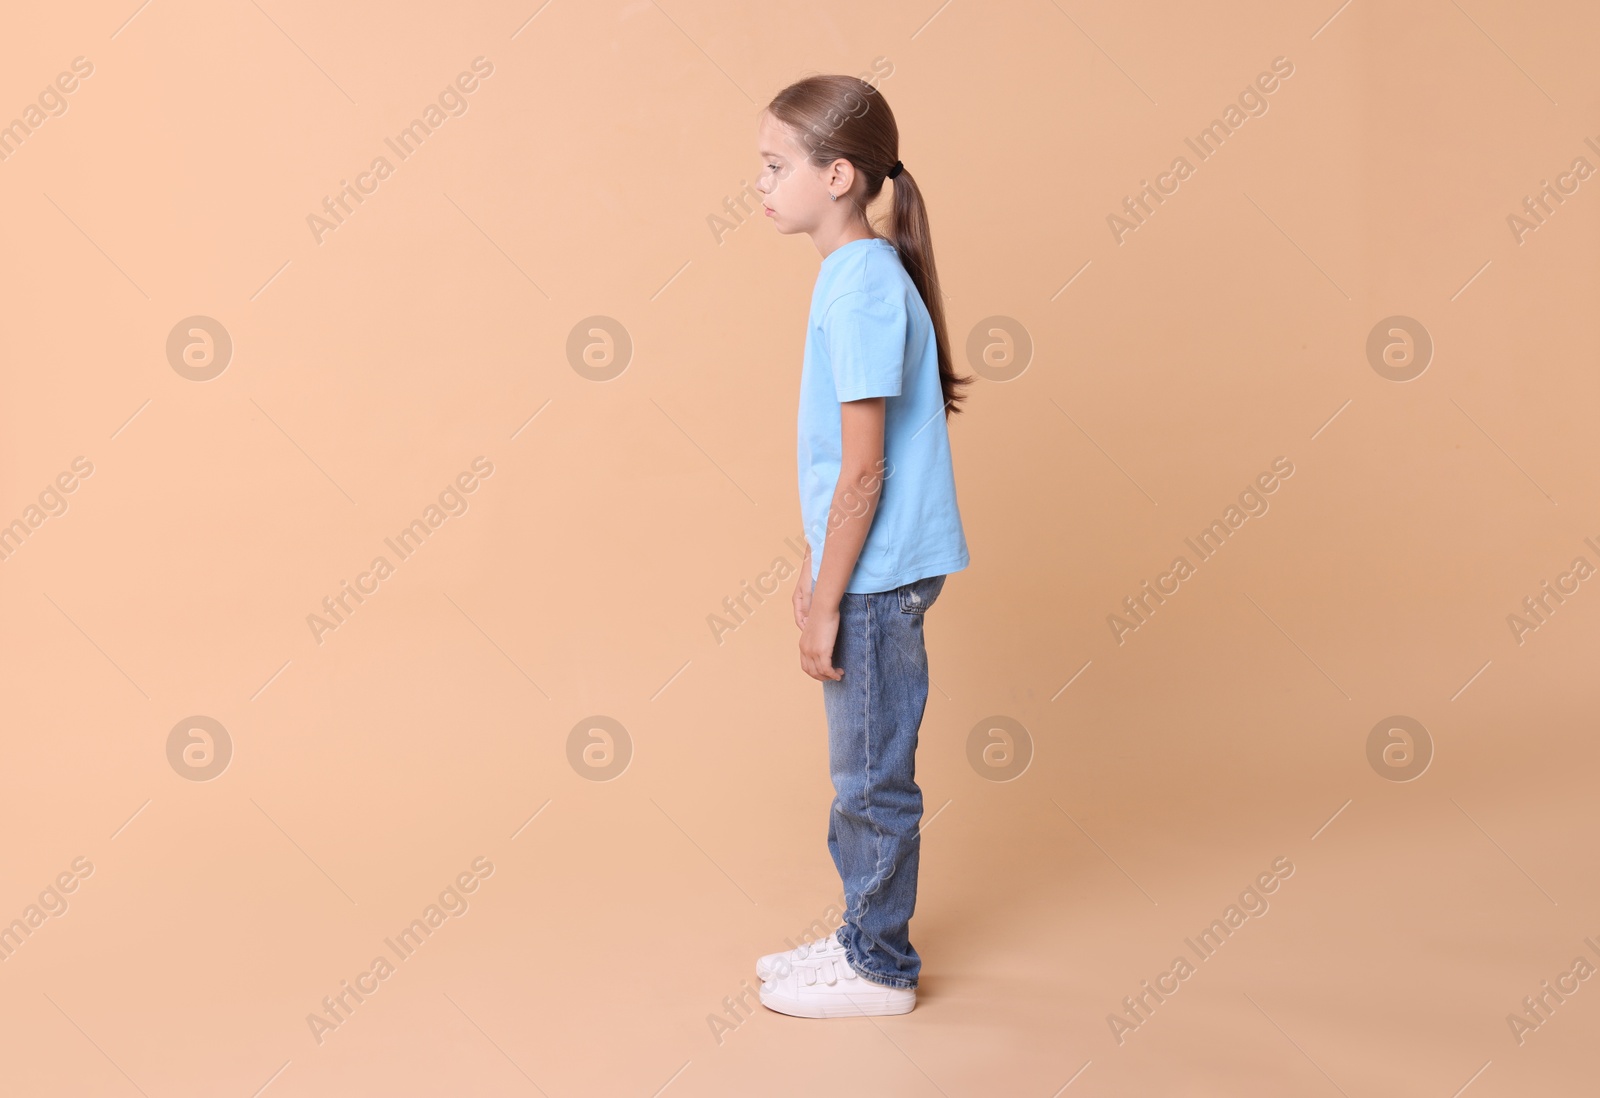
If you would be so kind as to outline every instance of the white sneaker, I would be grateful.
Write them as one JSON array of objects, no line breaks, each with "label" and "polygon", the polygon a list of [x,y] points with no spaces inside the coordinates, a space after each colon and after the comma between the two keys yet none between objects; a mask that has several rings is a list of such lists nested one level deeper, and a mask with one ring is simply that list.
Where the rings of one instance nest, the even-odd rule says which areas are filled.
[{"label": "white sneaker", "polygon": [[760,980],[766,981],[794,966],[797,962],[810,958],[819,958],[834,955],[845,957],[845,951],[835,932],[824,937],[801,945],[792,950],[765,955],[759,958],[756,964],[756,971]]},{"label": "white sneaker", "polygon": [[789,964],[787,972],[779,971],[762,984],[759,995],[762,1004],[772,1010],[794,1016],[821,1018],[905,1014],[915,1007],[916,993],[915,988],[900,988],[876,983],[861,976],[850,966],[842,948],[823,956],[814,955]]}]

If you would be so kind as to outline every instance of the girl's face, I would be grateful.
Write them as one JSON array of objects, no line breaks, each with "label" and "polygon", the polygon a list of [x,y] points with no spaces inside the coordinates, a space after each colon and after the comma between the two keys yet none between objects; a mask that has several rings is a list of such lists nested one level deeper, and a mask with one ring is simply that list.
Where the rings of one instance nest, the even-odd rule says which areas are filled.
[{"label": "girl's face", "polygon": [[830,200],[827,185],[831,173],[828,169],[819,170],[810,164],[806,151],[790,128],[764,110],[758,130],[758,150],[762,165],[755,188],[763,199],[765,214],[781,233],[813,232],[837,213],[829,207],[837,208],[845,204]]}]

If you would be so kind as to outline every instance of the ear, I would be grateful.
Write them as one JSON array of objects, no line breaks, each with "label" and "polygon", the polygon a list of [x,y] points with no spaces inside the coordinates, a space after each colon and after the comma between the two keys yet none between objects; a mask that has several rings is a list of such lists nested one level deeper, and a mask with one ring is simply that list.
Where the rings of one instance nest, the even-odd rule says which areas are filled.
[{"label": "ear", "polygon": [[830,166],[829,187],[837,182],[841,187],[841,193],[848,192],[852,187],[856,172],[853,164],[845,158],[837,158]]}]

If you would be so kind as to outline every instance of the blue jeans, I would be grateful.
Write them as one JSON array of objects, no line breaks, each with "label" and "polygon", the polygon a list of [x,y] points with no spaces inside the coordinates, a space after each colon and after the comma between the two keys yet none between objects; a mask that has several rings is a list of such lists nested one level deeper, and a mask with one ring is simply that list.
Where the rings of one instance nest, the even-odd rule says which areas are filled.
[{"label": "blue jeans", "polygon": [[928,668],[924,637],[924,615],[942,590],[946,575],[926,577],[885,592],[843,594],[832,665],[843,670],[843,678],[822,682],[829,735],[830,772],[836,796],[831,805],[827,842],[842,881],[847,902],[845,920],[837,932],[852,968],[865,978],[894,987],[916,988],[922,961],[907,936],[916,898],[923,799],[914,778],[915,751],[928,693]]}]

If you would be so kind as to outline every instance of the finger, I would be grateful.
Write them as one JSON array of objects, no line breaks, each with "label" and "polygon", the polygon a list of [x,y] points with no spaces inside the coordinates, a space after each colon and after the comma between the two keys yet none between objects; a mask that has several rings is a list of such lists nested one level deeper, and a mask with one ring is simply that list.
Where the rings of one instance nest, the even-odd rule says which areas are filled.
[{"label": "finger", "polygon": [[832,677],[831,660],[821,656],[811,656],[809,661],[814,677],[821,681],[826,681]]}]

